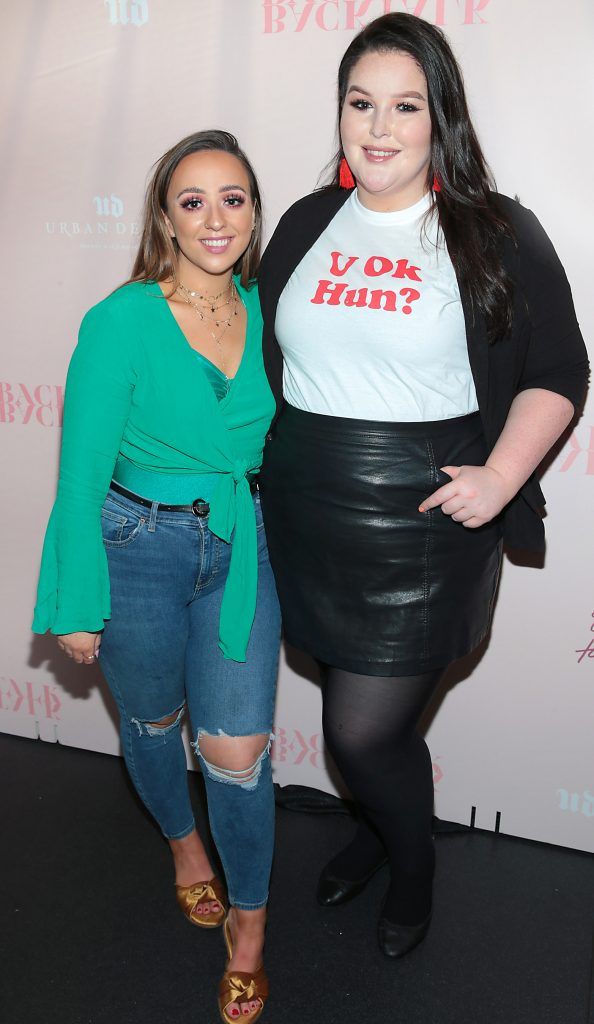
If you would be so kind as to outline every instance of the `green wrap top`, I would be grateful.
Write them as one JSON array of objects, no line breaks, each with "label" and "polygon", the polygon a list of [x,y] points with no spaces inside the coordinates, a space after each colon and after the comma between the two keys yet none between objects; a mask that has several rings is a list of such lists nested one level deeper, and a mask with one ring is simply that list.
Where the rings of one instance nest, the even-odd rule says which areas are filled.
[{"label": "green wrap top", "polygon": [[[262,326],[257,287],[244,288],[234,279],[248,315],[244,356],[226,395],[219,399],[200,360],[185,338],[157,283],[131,283],[117,290],[85,314],[68,372],[58,493],[45,538],[33,627],[35,632],[99,631],[110,616],[109,576],[101,531],[101,511],[117,462],[126,461],[132,468],[154,474],[155,481],[175,478],[175,503],[190,504],[198,495],[210,501],[209,529],[233,547],[220,615],[219,644],[226,657],[243,662],[255,611],[257,583],[257,535],[249,479],[260,469],[264,440],[276,406],[263,369],[261,342]],[[209,488],[197,494],[197,474]],[[172,502],[157,493],[142,496]]]}]

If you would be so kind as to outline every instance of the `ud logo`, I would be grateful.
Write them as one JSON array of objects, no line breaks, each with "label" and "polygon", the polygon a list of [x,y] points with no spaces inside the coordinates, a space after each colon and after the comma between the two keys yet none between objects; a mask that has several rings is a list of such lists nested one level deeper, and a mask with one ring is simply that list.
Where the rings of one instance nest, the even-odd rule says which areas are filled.
[{"label": "ud logo", "polygon": [[560,787],[557,791],[560,810],[572,813],[580,813],[588,818],[594,818],[594,795],[585,789],[583,793],[571,792]]},{"label": "ud logo", "polygon": [[83,222],[78,220],[45,222],[45,232],[49,235],[57,235],[78,241],[81,249],[129,249],[135,244],[134,240],[140,237],[139,223],[122,220],[125,208],[123,200],[117,195],[112,193],[104,195],[96,195],[91,200],[96,216]]},{"label": "ud logo", "polygon": [[124,206],[122,200],[117,196],[112,194],[109,196],[95,196],[92,201],[95,205],[97,215],[105,217],[110,216],[117,218],[122,217],[124,210]]},{"label": "ud logo", "polygon": [[147,0],[139,0],[139,2],[133,2],[133,0],[104,0],[105,4],[109,10],[110,23],[113,25],[124,25],[132,24],[136,26],[141,26],[147,22],[149,16]]}]

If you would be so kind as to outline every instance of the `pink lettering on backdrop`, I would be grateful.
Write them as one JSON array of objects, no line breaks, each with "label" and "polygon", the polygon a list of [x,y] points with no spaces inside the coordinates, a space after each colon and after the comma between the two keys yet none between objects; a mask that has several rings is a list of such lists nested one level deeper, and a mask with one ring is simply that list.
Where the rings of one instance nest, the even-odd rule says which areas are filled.
[{"label": "pink lettering on backdrop", "polygon": [[61,707],[61,701],[55,686],[47,684],[37,685],[30,682],[18,683],[12,678],[0,677],[0,710],[37,717],[42,713],[46,719],[59,719],[59,711]]},{"label": "pink lettering on backdrop", "polygon": [[299,11],[296,10],[296,3],[289,0],[282,2],[276,2],[276,0],[264,0],[265,33],[273,33],[285,30],[287,15],[290,11],[295,23],[292,27],[295,31],[302,31],[308,20],[316,0],[307,0]]},{"label": "pink lettering on backdrop", "polygon": [[320,733],[314,734],[308,738],[303,733],[296,729],[290,730],[275,727],[275,737],[271,750],[272,760],[277,763],[289,763],[293,765],[300,765],[307,759],[315,768],[320,767],[319,760],[322,752],[321,745],[322,738]]},{"label": "pink lettering on backdrop", "polygon": [[[594,426],[587,428],[578,428],[571,435],[565,450],[561,457],[561,464],[559,468],[561,472],[568,472],[575,466],[583,471],[587,475],[594,475]],[[580,438],[588,439],[586,444],[580,444]]]},{"label": "pink lettering on backdrop", "polygon": [[[316,20],[319,27],[325,31],[337,31],[339,27],[339,18],[338,14],[339,0],[328,0],[328,2],[321,3],[316,13]],[[329,13],[329,17],[326,16],[329,8],[335,9]]]},{"label": "pink lettering on backdrop", "polygon": [[0,423],[26,425],[30,423],[35,423],[47,427],[61,426],[63,417],[64,391],[63,387],[59,385],[40,384],[33,387],[29,387],[22,383],[12,383],[0,380]]},{"label": "pink lettering on backdrop", "polygon": [[[363,20],[373,3],[373,0],[345,0],[345,30],[358,31],[364,27],[368,22]],[[385,10],[380,13],[389,13]]]},{"label": "pink lettering on backdrop", "polygon": [[465,13],[464,20],[464,24],[472,24],[476,23],[485,24],[487,20],[481,16],[480,12],[486,8],[490,1],[491,0],[464,0]]},{"label": "pink lettering on backdrop", "polygon": [[413,14],[439,26],[460,22],[464,25],[483,25],[488,20],[482,15],[492,0],[300,0],[263,0],[264,34],[277,34],[284,31],[302,32],[307,29],[329,32],[341,30],[357,32],[377,17],[389,13],[401,12]]},{"label": "pink lettering on backdrop", "polygon": [[[323,768],[323,737],[321,733],[316,733],[308,737],[298,729],[287,729],[275,726],[274,733],[274,738],[271,748],[271,759],[276,764],[288,764],[299,766],[306,761],[316,768]],[[441,754],[433,762],[433,782],[436,787],[444,776],[444,771],[439,762]]]}]

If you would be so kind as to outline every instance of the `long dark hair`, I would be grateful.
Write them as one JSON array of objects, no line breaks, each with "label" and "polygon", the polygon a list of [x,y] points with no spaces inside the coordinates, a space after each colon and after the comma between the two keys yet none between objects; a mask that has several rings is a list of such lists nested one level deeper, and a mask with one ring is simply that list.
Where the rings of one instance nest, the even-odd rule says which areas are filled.
[{"label": "long dark hair", "polygon": [[236,157],[244,167],[248,177],[251,198],[254,207],[255,225],[248,247],[233,269],[235,274],[240,274],[241,284],[245,287],[255,279],[260,261],[262,226],[262,206],[258,183],[253,167],[234,136],[228,132],[216,129],[197,132],[184,138],[165,153],[156,163],[146,191],[141,239],[130,279],[127,283],[139,281],[162,281],[172,277],[175,291],[177,283],[177,256],[179,249],[177,241],[171,238],[164,218],[167,202],[167,193],[173,173],[183,158],[191,154],[205,150],[226,152]]},{"label": "long dark hair", "polygon": [[[432,193],[438,210],[439,220],[457,276],[468,289],[472,303],[485,317],[490,342],[499,339],[511,328],[513,288],[501,260],[501,247],[505,236],[515,238],[512,226],[493,201],[494,179],[484,157],[470,118],[461,71],[442,30],[417,17],[403,12],[383,15],[369,23],[351,42],[341,61],[338,74],[338,122],[339,126],[351,72],[362,56],[368,53],[401,52],[411,55],[426,77],[432,129],[430,162],[427,185],[429,190],[436,175],[441,191]],[[327,169],[332,178],[327,187],[339,187],[339,167],[344,154],[341,146]]]}]

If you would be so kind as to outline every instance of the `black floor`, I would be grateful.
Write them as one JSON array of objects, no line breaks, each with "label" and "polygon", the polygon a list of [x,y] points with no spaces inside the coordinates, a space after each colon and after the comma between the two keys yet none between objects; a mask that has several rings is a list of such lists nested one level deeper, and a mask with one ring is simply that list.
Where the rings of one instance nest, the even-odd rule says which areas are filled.
[{"label": "black floor", "polygon": [[[375,945],[375,924],[386,876],[375,878],[364,895],[346,907],[323,911],[312,898],[320,866],[352,834],[351,820],[339,815],[310,815],[280,809],[266,960],[273,991],[262,1024],[380,1024],[594,1024],[592,997],[592,935],[594,896],[594,856],[477,832],[438,835],[434,922],[426,943],[400,963],[386,962]],[[175,905],[168,850],[132,795],[120,759],[0,734],[1,795],[0,891],[2,922],[0,945],[0,1021],[10,1024],[217,1024],[216,990],[225,957],[220,931],[205,933],[187,923]],[[191,776],[200,817],[199,778]]]}]

